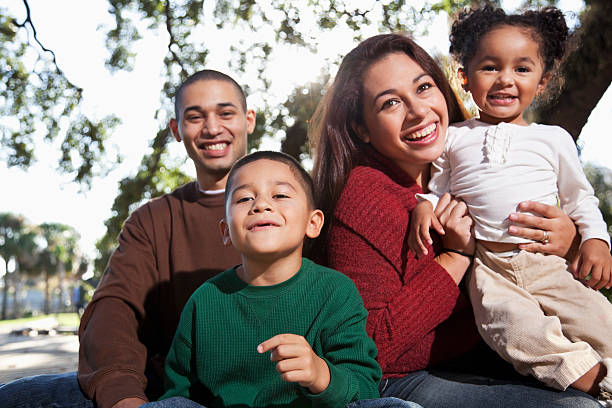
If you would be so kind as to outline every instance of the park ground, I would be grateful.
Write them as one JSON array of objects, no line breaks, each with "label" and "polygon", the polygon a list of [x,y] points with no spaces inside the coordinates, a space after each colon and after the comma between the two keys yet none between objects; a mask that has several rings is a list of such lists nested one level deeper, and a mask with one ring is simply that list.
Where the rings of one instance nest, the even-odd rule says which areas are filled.
[{"label": "park ground", "polygon": [[76,313],[62,313],[60,314],[48,315],[25,319],[0,321],[0,384],[31,375],[63,373],[76,370],[78,358],[78,338],[76,334],[79,319]]}]

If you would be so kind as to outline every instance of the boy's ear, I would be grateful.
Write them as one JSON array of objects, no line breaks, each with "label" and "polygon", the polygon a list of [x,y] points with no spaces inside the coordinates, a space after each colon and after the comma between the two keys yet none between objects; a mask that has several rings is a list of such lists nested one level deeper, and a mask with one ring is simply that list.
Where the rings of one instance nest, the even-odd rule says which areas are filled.
[{"label": "boy's ear", "polygon": [[177,119],[172,118],[169,123],[169,127],[176,141],[181,142],[181,138],[179,133],[178,130],[178,124],[176,120]]},{"label": "boy's ear", "polygon": [[351,126],[357,135],[363,142],[367,143],[371,142],[367,131],[364,126],[355,124],[356,123],[352,123]]},{"label": "boy's ear", "polygon": [[551,73],[550,71],[545,74],[542,77],[540,81],[537,86],[537,89],[536,94],[538,95],[544,91],[551,77]]},{"label": "boy's ear", "polygon": [[321,231],[322,227],[324,223],[324,215],[322,211],[318,209],[316,209],[311,212],[306,229],[305,235],[309,238],[314,238],[318,237]]},{"label": "boy's ear", "polygon": [[464,68],[458,68],[457,72],[457,76],[459,80],[463,90],[466,92],[469,92],[468,80]]},{"label": "boy's ear", "polygon": [[229,233],[229,227],[225,219],[221,219],[219,223],[220,231],[222,236],[223,244],[226,246],[231,246],[232,244],[231,239]]}]

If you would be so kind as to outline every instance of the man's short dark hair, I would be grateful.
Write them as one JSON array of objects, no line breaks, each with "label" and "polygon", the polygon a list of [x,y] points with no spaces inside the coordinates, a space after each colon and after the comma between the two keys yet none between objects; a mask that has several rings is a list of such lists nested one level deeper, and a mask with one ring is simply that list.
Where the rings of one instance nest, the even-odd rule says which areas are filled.
[{"label": "man's short dark hair", "polygon": [[314,198],[314,186],[313,181],[310,175],[295,158],[282,152],[274,151],[257,151],[240,158],[232,167],[227,178],[225,193],[225,204],[228,201],[230,196],[234,177],[237,170],[245,165],[256,161],[265,159],[282,163],[288,166],[297,179],[304,190],[309,208],[315,209]]},{"label": "man's short dark hair", "polygon": [[238,92],[240,103],[245,113],[247,109],[246,98],[245,94],[241,86],[231,77],[221,72],[214,70],[205,69],[197,72],[188,77],[179,87],[176,92],[174,101],[175,115],[175,119],[179,119],[180,108],[179,106],[181,102],[182,94],[187,87],[196,82],[201,81],[223,81],[232,84]]}]

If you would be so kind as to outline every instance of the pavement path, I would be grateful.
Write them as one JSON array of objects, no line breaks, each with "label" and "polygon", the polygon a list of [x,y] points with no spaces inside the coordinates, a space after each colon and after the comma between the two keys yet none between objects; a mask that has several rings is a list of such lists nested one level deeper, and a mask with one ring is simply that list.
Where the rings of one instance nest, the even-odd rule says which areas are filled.
[{"label": "pavement path", "polygon": [[[53,333],[53,329],[57,327],[57,322],[53,317],[15,326],[0,325],[0,384],[31,375],[61,373],[77,370],[79,338],[74,334],[63,334]],[[17,335],[11,334],[12,331],[22,329],[30,335]],[[35,334],[37,329],[40,333],[50,330],[50,334]]]}]

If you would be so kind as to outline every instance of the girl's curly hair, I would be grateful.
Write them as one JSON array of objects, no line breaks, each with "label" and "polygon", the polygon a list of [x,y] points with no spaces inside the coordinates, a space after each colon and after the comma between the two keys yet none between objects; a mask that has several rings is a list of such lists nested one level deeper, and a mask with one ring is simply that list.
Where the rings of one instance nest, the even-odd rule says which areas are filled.
[{"label": "girl's curly hair", "polygon": [[450,41],[450,53],[466,68],[470,61],[474,57],[479,43],[483,36],[497,27],[505,25],[525,28],[531,32],[533,39],[539,44],[539,52],[544,64],[544,73],[551,71],[556,63],[562,59],[566,50],[569,31],[562,12],[555,7],[546,7],[539,10],[533,10],[527,11],[522,14],[515,14],[507,15],[503,9],[486,6],[482,8],[466,10],[459,13],[451,28]]}]

